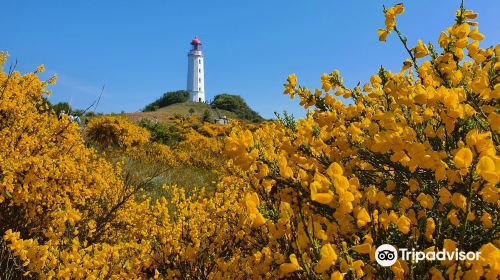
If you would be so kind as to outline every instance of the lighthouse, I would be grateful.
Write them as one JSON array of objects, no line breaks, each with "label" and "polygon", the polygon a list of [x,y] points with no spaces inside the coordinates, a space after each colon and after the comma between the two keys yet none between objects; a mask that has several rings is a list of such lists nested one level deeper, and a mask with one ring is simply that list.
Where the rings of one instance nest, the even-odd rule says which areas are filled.
[{"label": "lighthouse", "polygon": [[190,100],[194,102],[205,102],[204,79],[204,59],[203,54],[201,48],[201,42],[199,38],[195,37],[191,43],[192,47],[188,54],[188,67],[187,90],[190,95]]}]

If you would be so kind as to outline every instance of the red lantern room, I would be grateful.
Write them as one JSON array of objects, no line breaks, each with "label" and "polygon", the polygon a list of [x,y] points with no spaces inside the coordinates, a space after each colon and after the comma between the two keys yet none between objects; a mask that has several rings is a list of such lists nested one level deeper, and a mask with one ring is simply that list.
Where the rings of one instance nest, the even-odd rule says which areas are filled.
[{"label": "red lantern room", "polygon": [[193,50],[201,50],[201,45],[202,45],[200,40],[199,38],[195,36],[192,41],[191,44],[193,46]]}]

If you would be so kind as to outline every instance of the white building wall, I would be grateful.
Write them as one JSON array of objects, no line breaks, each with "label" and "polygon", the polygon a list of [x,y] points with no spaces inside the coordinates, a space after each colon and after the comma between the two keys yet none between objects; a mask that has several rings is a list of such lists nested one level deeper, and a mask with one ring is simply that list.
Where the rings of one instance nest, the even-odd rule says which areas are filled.
[{"label": "white building wall", "polygon": [[204,60],[203,56],[202,51],[198,50],[191,50],[188,55],[188,69],[187,90],[190,94],[190,100],[194,102],[205,102],[204,79]]}]

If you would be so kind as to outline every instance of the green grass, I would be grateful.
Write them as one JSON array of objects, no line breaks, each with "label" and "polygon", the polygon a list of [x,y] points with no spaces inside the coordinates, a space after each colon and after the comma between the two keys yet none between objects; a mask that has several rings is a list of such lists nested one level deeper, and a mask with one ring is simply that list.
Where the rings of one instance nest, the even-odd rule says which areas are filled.
[{"label": "green grass", "polygon": [[168,192],[161,186],[177,186],[184,189],[188,196],[195,190],[203,187],[209,192],[215,191],[216,183],[219,180],[218,175],[215,171],[205,168],[182,165],[177,167],[172,167],[164,166],[158,163],[147,163],[129,158],[126,158],[124,168],[124,177],[127,178],[126,182],[130,185],[142,185],[144,190],[142,193],[154,199],[162,197],[169,197]]},{"label": "green grass", "polygon": [[212,171],[202,168],[198,168],[183,166],[174,168],[155,178],[154,183],[154,187],[147,189],[146,193],[149,197],[156,198],[167,196],[169,196],[161,186],[165,185],[170,186],[176,185],[183,188],[189,196],[192,190],[203,187],[210,192],[215,190],[215,184],[218,180],[218,176]]}]

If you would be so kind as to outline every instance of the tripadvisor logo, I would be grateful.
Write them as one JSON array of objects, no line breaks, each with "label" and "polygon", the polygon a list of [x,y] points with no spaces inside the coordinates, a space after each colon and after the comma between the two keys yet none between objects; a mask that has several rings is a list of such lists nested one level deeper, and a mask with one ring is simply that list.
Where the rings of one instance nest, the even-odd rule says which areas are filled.
[{"label": "tripadvisor logo", "polygon": [[383,244],[376,249],[375,254],[375,258],[378,264],[384,267],[391,266],[397,261],[398,257],[397,251],[395,247],[389,244]]},{"label": "tripadvisor logo", "polygon": [[[467,261],[479,260],[480,252],[469,252],[459,251],[457,248],[453,251],[441,250],[443,251],[428,251],[430,252],[416,251],[415,249],[399,248],[399,255],[403,261],[408,261],[406,260],[414,261],[417,263],[420,261],[432,261],[439,260],[437,261],[450,260],[460,261],[469,260]],[[384,267],[392,266],[396,262],[398,258],[398,250],[393,246],[389,244],[383,244],[376,249],[375,254],[375,258],[378,264]]]}]

